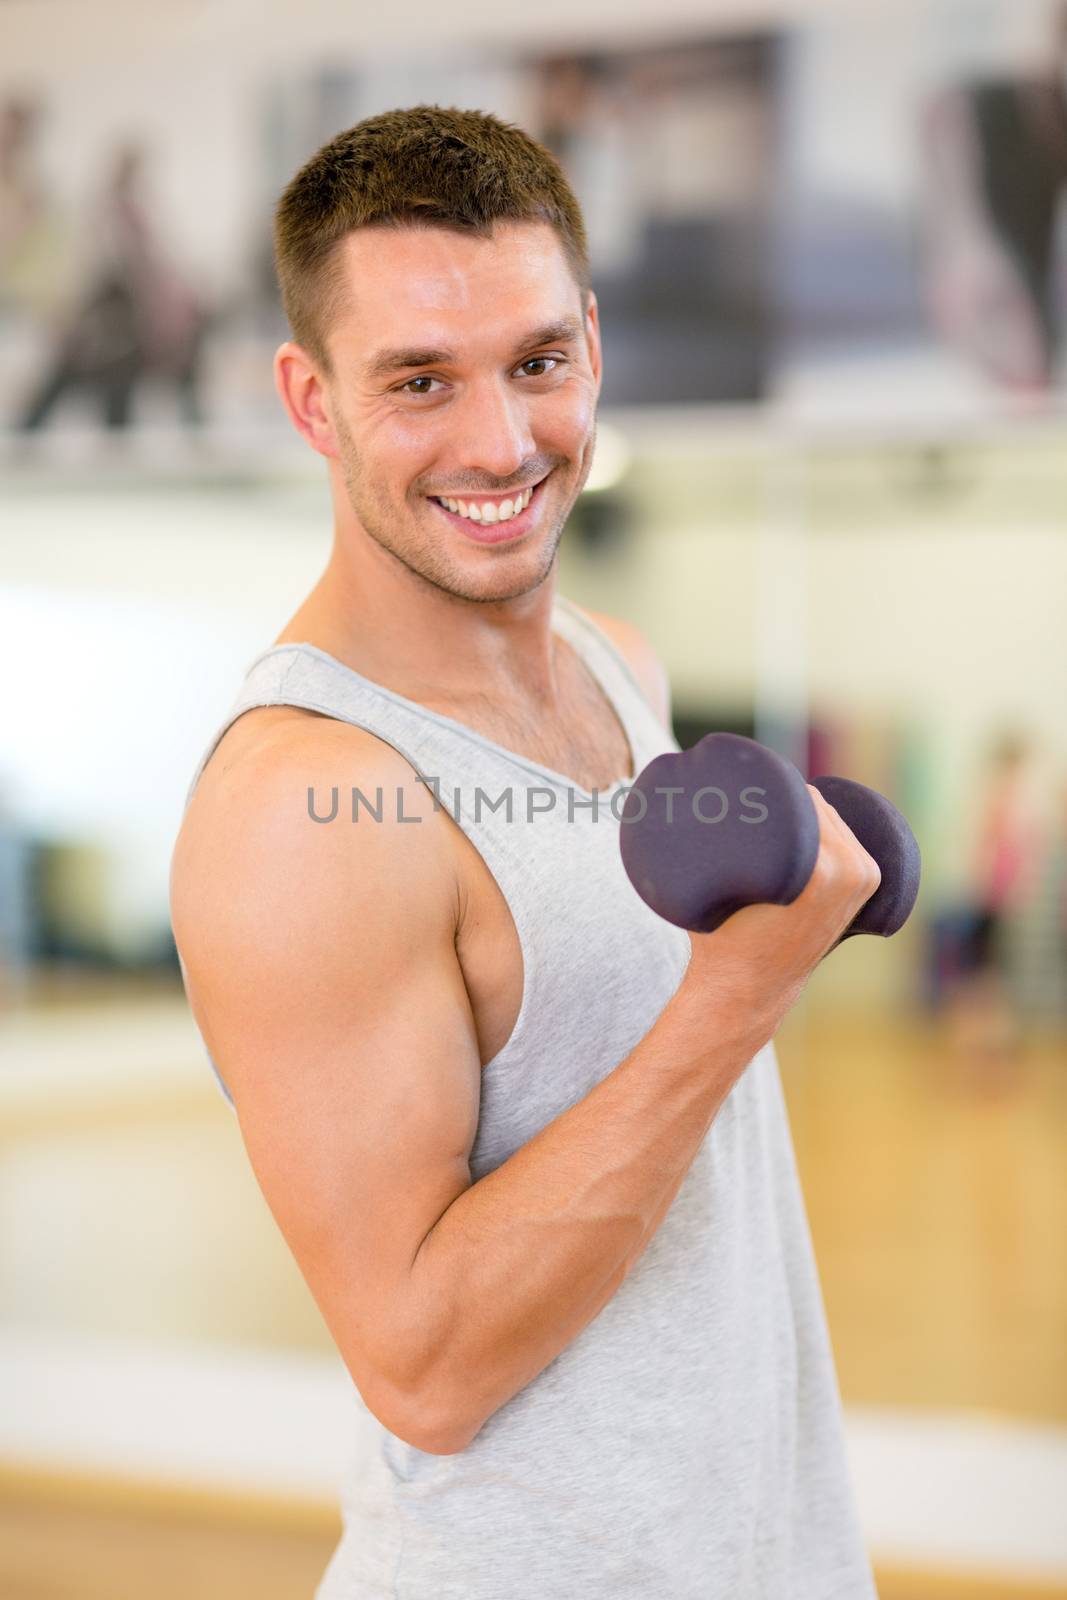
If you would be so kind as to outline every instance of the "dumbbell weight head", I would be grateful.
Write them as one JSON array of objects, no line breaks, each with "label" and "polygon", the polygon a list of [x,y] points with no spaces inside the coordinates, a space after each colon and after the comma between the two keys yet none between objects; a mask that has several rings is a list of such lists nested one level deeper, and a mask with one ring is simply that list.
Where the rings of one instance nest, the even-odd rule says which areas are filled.
[{"label": "dumbbell weight head", "polygon": [[873,896],[864,905],[837,942],[858,933],[868,933],[887,937],[898,931],[911,913],[918,893],[921,870],[920,851],[912,830],[898,809],[883,795],[853,780],[828,776],[812,779],[812,785],[840,815],[847,826],[878,864],[881,872],[881,883]]},{"label": "dumbbell weight head", "polygon": [[688,750],[657,755],[637,776],[627,795],[620,817],[620,849],[626,873],[640,897],[665,920],[693,932],[712,932],[734,912],[751,903],[790,904],[810,879],[819,850],[819,822],[805,780],[793,764],[756,741],[721,731],[706,736]]},{"label": "dumbbell weight head", "polygon": [[[640,772],[626,797],[620,819],[620,849],[625,870],[640,897],[663,918],[692,932],[711,932],[742,906],[758,903],[790,904],[807,885],[819,854],[819,822],[807,784],[793,764],[755,741],[728,733],[712,733],[689,750],[659,755]],[[855,933],[894,934],[908,918],[917,897],[921,865],[918,845],[905,818],[883,795],[851,780],[824,776],[813,783],[881,868],[881,884],[836,943]]]}]

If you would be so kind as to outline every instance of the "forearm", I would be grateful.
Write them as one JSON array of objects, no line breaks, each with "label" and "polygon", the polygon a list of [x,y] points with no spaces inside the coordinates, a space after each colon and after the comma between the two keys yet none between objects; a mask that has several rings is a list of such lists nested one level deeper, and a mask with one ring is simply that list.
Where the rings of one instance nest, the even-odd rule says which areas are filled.
[{"label": "forearm", "polygon": [[583,1098],[544,1128],[502,1165],[459,1194],[426,1236],[411,1266],[405,1320],[420,1355],[421,1392],[427,1414],[452,1418],[460,1449],[490,1415],[536,1376],[592,1320],[625,1280],[661,1223],[714,1118],[745,1066],[773,1034],[776,1020],[724,998],[713,1010],[704,994],[682,983],[653,1026],[629,1055]]}]

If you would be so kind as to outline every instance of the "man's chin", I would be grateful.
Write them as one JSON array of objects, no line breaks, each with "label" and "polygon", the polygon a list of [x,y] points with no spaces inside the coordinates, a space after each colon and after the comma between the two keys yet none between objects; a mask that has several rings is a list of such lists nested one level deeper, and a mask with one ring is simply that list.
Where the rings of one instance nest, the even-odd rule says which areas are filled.
[{"label": "man's chin", "polygon": [[475,603],[490,604],[516,600],[537,590],[548,578],[555,564],[555,551],[527,550],[516,547],[509,557],[477,572],[453,572],[443,585],[458,597]]}]

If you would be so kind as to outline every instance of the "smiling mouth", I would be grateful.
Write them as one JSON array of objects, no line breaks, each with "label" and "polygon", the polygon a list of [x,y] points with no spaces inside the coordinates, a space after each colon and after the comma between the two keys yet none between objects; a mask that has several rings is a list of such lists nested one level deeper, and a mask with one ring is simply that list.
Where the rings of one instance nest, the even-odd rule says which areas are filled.
[{"label": "smiling mouth", "polygon": [[[444,497],[432,495],[426,497],[455,525],[482,543],[515,538],[530,528],[537,509],[543,487],[551,473],[533,485],[495,504],[511,504],[511,513],[502,518],[496,513],[489,517],[467,515],[471,509],[480,509],[477,502],[467,502],[462,495]],[[515,510],[516,502],[520,509]]]}]

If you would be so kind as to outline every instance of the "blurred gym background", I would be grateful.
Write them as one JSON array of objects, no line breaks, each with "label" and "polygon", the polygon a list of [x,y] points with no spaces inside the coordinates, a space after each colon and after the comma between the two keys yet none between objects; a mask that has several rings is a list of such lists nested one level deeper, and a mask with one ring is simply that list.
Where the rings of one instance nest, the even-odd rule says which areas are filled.
[{"label": "blurred gym background", "polygon": [[290,428],[271,384],[272,351],[286,335],[272,275],[268,226],[276,194],[314,148],[366,114],[423,100],[489,109],[539,136],[562,160],[587,215],[606,348],[597,460],[562,544],[561,592],[641,626],[669,665],[682,744],[718,727],[755,735],[805,768],[857,777],[894,797],[917,829],[926,868],[917,912],[894,941],[852,940],[820,968],[779,1037],[779,1054],[840,1378],[854,1480],[883,1600],[1067,1595],[1067,625],[1067,428],[1063,327],[1067,290],[1067,10],[1046,0],[862,3],[660,0],[653,27],[637,0],[376,9],[223,0],[175,7],[7,0],[0,23],[0,550],[0,1591],[6,1600],[309,1598],[339,1533],[338,1486],[348,1462],[349,1379],[260,1195],[186,1006],[168,921],[168,862],[188,778],[245,672],[322,570],[331,536],[325,469]]}]

